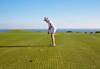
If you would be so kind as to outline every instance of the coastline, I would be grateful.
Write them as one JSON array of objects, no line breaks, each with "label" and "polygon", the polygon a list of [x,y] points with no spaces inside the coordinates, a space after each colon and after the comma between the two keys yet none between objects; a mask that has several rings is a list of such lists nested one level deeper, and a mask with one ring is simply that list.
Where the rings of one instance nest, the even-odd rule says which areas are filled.
[{"label": "coastline", "polygon": [[[93,32],[100,31],[100,29],[57,29],[57,32]],[[47,32],[47,29],[0,29],[0,32],[7,32],[13,30],[21,30],[33,32]]]}]

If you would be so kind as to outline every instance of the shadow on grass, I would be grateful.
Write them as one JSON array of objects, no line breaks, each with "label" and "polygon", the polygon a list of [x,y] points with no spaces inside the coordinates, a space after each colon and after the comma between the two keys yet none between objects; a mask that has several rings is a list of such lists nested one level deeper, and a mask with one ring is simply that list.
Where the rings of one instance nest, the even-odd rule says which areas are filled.
[{"label": "shadow on grass", "polygon": [[4,46],[0,46],[0,48],[19,48],[32,47],[42,47],[40,48],[45,47],[51,47],[48,45],[8,45]]}]

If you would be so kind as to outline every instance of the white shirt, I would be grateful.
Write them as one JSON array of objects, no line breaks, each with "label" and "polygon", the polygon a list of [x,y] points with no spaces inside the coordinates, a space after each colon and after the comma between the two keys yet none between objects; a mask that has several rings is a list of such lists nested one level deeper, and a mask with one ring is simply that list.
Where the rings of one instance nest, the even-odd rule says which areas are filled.
[{"label": "white shirt", "polygon": [[49,22],[51,24],[52,28],[56,29],[56,27],[52,21],[50,19]]}]

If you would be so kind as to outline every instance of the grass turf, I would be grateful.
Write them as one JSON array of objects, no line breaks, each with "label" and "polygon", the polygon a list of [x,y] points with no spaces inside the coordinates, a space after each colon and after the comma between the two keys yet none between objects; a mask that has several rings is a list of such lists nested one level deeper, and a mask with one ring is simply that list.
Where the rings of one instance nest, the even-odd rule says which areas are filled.
[{"label": "grass turf", "polygon": [[57,46],[55,47],[50,47],[50,36],[43,32],[35,32],[17,31],[12,31],[8,32],[0,33],[0,69],[100,69],[100,34],[93,34],[75,33],[57,33],[56,36],[56,40]]}]

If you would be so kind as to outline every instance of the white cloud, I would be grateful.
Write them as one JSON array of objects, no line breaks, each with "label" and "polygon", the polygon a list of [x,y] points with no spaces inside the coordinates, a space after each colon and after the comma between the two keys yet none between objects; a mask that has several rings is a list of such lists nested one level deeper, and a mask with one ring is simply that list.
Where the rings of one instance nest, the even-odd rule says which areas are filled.
[{"label": "white cloud", "polygon": [[[11,20],[3,19],[1,20],[0,21],[0,29],[32,29],[36,28],[39,29],[43,28],[47,28],[48,26],[46,23],[41,20],[37,20],[36,22],[36,20],[32,21],[34,20],[29,21],[31,20],[25,21],[23,21],[19,22],[21,21]],[[95,20],[91,20],[87,21],[89,20],[86,21],[86,20],[82,22],[82,21],[75,20],[71,21],[64,20],[62,21],[58,20],[60,21],[55,20],[54,22],[57,28],[100,28],[100,21],[97,19],[93,19]]]},{"label": "white cloud", "polygon": [[100,28],[100,22],[97,22],[93,23],[56,23],[56,26],[59,28]]}]

